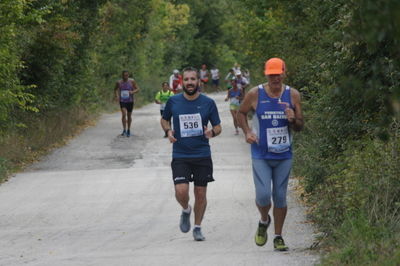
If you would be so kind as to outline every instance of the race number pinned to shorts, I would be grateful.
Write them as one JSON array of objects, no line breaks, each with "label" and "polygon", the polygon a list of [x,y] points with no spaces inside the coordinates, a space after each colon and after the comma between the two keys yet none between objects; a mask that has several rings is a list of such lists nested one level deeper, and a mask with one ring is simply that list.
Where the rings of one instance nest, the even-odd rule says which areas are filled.
[{"label": "race number pinned to shorts", "polygon": [[181,137],[190,137],[199,136],[203,135],[203,131],[202,120],[201,116],[198,112],[197,114],[185,114],[179,115]]},{"label": "race number pinned to shorts", "polygon": [[160,110],[165,110],[166,104],[167,103],[161,103],[160,106]]},{"label": "race number pinned to shorts", "polygon": [[267,128],[267,137],[268,151],[274,153],[282,153],[288,151],[290,147],[290,140],[289,135],[288,128],[286,125],[285,127],[281,127]]},{"label": "race number pinned to shorts", "polygon": [[130,98],[130,95],[128,90],[121,90],[121,99],[125,99],[126,100]]}]

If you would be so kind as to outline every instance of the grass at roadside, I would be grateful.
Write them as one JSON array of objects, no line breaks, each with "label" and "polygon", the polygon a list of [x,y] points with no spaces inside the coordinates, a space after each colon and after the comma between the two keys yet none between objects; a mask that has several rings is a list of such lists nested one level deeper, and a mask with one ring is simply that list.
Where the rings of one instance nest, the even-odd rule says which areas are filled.
[{"label": "grass at roadside", "polygon": [[338,225],[331,238],[324,244],[330,247],[330,251],[322,261],[322,265],[396,265],[400,265],[400,249],[399,245],[400,241],[400,230],[398,221],[381,221],[375,224],[361,213],[357,213],[352,216],[348,216],[341,225]]},{"label": "grass at roadside", "polygon": [[[400,166],[399,162],[400,150],[400,132],[398,127],[394,127],[389,141],[384,141],[377,139],[366,138],[353,141],[345,148],[343,153],[330,160],[316,159],[313,152],[316,148],[306,142],[311,140],[299,138],[296,169],[302,175],[306,177],[302,179],[312,218],[326,237],[320,246],[324,254],[321,265],[400,265]],[[312,176],[321,175],[322,179],[317,184]],[[317,169],[324,169],[323,176]],[[310,192],[306,189],[310,187],[314,188]]]},{"label": "grass at roadside", "polygon": [[36,161],[42,156],[46,154],[53,149],[62,146],[88,126],[94,125],[98,116],[98,112],[89,112],[83,109],[76,108],[66,111],[53,112],[39,118],[27,118],[24,122],[27,128],[10,130],[3,135],[0,140],[0,183],[6,181],[10,175],[23,169],[28,165]]}]

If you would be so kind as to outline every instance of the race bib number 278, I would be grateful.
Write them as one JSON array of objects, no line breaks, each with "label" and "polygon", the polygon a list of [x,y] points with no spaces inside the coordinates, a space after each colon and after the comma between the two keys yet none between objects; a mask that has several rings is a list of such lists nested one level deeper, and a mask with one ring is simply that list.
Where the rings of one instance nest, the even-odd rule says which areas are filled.
[{"label": "race bib number 278", "polygon": [[201,116],[198,112],[197,114],[185,114],[179,115],[180,129],[181,137],[190,137],[199,136],[203,135],[203,131],[202,120]]}]

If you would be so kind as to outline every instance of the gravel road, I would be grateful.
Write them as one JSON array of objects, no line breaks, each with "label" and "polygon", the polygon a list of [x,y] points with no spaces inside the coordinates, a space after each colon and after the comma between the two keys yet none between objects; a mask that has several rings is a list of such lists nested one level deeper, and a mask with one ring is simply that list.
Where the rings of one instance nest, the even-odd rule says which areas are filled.
[{"label": "gravel road", "polygon": [[[203,232],[207,239],[203,242],[194,242],[191,233],[183,234],[178,229],[180,209],[175,201],[170,166],[172,148],[160,129],[158,105],[152,104],[133,111],[133,136],[129,138],[119,136],[121,126],[119,113],[103,115],[96,126],[89,128],[62,148],[55,150],[23,173],[18,174],[0,186],[0,265],[145,265],[312,265],[318,262],[319,257],[308,250],[313,241],[313,229],[306,221],[304,208],[298,203],[292,191],[289,199],[289,208],[284,236],[291,251],[281,253],[273,251],[272,240],[263,247],[256,246],[253,239],[259,217],[254,202],[254,189],[252,180],[249,147],[245,142],[242,134],[236,137],[227,104],[223,100],[226,94],[218,93],[209,95],[216,100],[222,121],[223,133],[211,141],[216,182],[210,184],[208,194],[209,204],[203,224]],[[273,224],[269,229],[269,235],[273,234]],[[291,179],[290,186],[292,190],[295,182]]]}]

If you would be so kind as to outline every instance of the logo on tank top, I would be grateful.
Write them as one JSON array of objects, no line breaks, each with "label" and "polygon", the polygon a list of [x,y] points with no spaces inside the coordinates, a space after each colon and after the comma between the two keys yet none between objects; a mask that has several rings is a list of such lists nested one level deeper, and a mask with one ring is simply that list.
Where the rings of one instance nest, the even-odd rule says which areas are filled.
[{"label": "logo on tank top", "polygon": [[278,124],[278,120],[274,119],[275,120],[271,120],[273,121],[271,122],[273,126],[277,126]]}]

